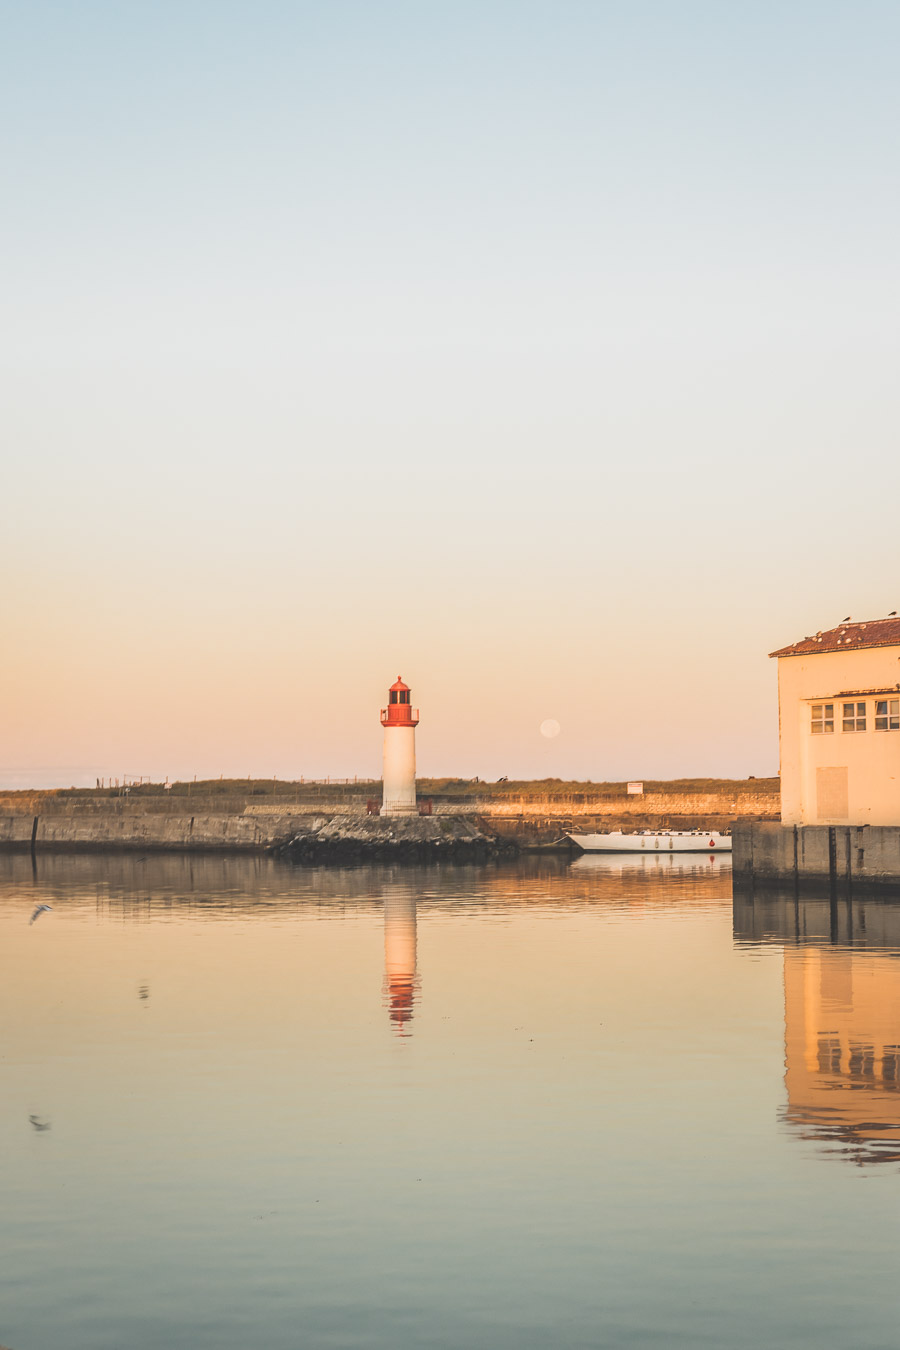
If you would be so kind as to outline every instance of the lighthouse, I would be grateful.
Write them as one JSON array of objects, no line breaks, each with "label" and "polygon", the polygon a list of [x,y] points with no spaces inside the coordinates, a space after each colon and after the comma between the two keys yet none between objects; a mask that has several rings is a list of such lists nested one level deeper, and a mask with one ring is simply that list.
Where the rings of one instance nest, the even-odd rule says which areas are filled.
[{"label": "lighthouse", "polygon": [[390,689],[388,707],[381,710],[381,721],[384,728],[383,755],[383,794],[382,815],[417,815],[416,793],[415,728],[418,723],[418,710],[411,708],[410,689],[399,676],[396,682]]}]

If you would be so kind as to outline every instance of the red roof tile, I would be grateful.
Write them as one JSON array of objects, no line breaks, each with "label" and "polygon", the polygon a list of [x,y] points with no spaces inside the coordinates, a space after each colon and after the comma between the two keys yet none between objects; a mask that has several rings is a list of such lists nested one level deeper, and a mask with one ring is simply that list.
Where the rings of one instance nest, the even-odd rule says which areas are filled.
[{"label": "red roof tile", "polygon": [[846,622],[830,630],[821,632],[788,646],[770,653],[771,658],[841,651],[859,648],[900,645],[900,617],[890,617],[863,622]]}]

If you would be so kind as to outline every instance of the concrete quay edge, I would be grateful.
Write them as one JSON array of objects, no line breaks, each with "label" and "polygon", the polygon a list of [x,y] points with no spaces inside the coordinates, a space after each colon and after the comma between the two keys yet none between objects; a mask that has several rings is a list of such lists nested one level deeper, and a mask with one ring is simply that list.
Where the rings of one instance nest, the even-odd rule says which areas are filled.
[{"label": "concrete quay edge", "polygon": [[793,886],[797,889],[836,890],[843,892],[868,889],[900,888],[900,825],[882,826],[860,825],[784,825],[779,822],[742,822],[733,824],[733,874],[735,887]]}]

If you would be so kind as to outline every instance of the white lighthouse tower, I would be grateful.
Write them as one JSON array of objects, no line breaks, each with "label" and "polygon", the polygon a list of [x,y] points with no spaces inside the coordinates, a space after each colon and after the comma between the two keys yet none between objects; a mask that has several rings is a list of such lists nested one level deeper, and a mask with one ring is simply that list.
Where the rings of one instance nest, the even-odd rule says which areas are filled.
[{"label": "white lighthouse tower", "polygon": [[415,728],[418,723],[418,711],[410,707],[410,689],[399,676],[396,682],[389,690],[389,706],[381,711],[381,721],[384,728],[383,757],[383,794],[382,815],[417,815],[416,791]]}]

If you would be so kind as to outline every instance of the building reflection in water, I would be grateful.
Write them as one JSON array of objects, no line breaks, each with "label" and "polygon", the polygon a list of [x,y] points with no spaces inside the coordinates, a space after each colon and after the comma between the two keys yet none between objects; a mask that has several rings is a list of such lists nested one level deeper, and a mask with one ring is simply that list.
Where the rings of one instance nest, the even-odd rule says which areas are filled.
[{"label": "building reflection in water", "polygon": [[841,1155],[859,1163],[900,1160],[900,902],[882,899],[826,901],[772,895],[734,896],[735,936],[740,941],[784,943],[786,1122],[804,1138],[835,1145]]},{"label": "building reflection in water", "polygon": [[391,1022],[398,1035],[405,1036],[412,1034],[410,1024],[418,994],[416,910],[416,893],[397,887],[386,887],[383,894],[385,965],[384,998]]}]

